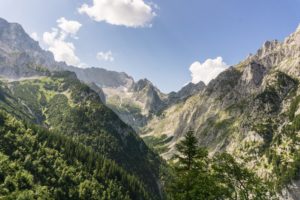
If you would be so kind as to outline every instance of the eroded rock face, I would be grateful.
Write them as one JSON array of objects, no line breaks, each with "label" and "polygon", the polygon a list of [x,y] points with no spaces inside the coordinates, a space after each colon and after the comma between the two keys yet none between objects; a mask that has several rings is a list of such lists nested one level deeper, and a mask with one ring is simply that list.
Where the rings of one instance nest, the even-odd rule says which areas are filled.
[{"label": "eroded rock face", "polygon": [[104,92],[107,97],[107,105],[111,107],[125,122],[133,127],[140,133],[142,133],[144,128],[150,120],[159,117],[163,111],[175,104],[182,102],[193,95],[204,90],[206,86],[203,82],[196,84],[190,83],[177,92],[172,92],[169,94],[164,94],[147,79],[142,79],[138,81],[133,83],[131,87],[124,87],[114,88],[108,87],[104,88]]},{"label": "eroded rock face", "polygon": [[241,85],[244,84],[244,87],[249,87],[252,89],[258,88],[261,84],[264,77],[267,71],[267,69],[262,65],[258,63],[253,62],[246,66],[243,72],[241,80],[242,81]]},{"label": "eroded rock face", "polygon": [[[186,127],[195,129],[199,137],[199,142],[211,146],[221,146],[214,141],[217,135],[221,135],[222,130],[211,130],[212,134],[206,133],[210,128],[209,124],[228,120],[232,118],[236,122],[246,112],[251,113],[255,116],[273,113],[279,113],[284,106],[284,101],[291,91],[296,89],[297,85],[297,81],[300,77],[299,71],[300,63],[300,32],[298,28],[297,31],[289,36],[282,43],[276,40],[265,42],[263,46],[256,54],[251,56],[236,66],[230,68],[222,73],[215,79],[210,82],[203,92],[199,92],[186,100],[184,103],[181,102],[164,110],[165,118],[154,119],[155,123],[149,122],[149,127],[144,134],[156,135],[160,132],[170,135],[174,134],[174,138],[170,144],[171,146],[186,131]],[[175,121],[179,122],[171,130],[168,125],[165,129],[163,124],[167,124],[168,117]],[[156,123],[159,131],[150,126],[155,126]],[[175,120],[173,115],[177,115],[177,111],[179,116]],[[210,136],[200,136],[204,133]],[[175,106],[177,110],[176,114],[174,112]],[[241,130],[245,131],[247,129],[243,128]]]},{"label": "eroded rock face", "polygon": [[300,73],[299,69],[300,59],[300,31],[298,26],[297,30],[288,37],[282,42],[275,40],[270,42],[266,42],[261,49],[259,49],[257,53],[249,58],[249,60],[255,60],[262,64],[267,68],[277,69],[286,73],[292,76],[299,77]]},{"label": "eroded rock face", "polygon": [[51,71],[62,69],[63,63],[59,63],[55,62],[53,55],[49,52],[42,50],[37,42],[30,38],[20,25],[15,23],[8,23],[5,19],[0,19],[0,53],[1,57],[0,68],[0,75],[12,78],[16,78],[32,76],[37,75],[45,75],[49,69]]},{"label": "eroded rock face", "polygon": [[111,88],[115,88],[122,87],[129,88],[133,86],[134,81],[132,77],[123,72],[119,72],[111,71],[101,68],[97,68],[93,67],[84,69],[71,66],[65,66],[64,69],[75,72],[79,79],[85,82],[90,83],[94,83],[99,87],[104,88],[108,87]]},{"label": "eroded rock face", "polygon": [[[261,176],[274,178],[274,182],[279,181],[280,177],[274,164],[276,156],[281,158],[280,164],[283,168],[287,166],[292,168],[296,154],[292,149],[299,149],[300,145],[294,137],[299,135],[299,130],[295,131],[296,122],[299,108],[300,90],[298,82],[300,81],[300,29],[281,42],[277,41],[266,42],[258,52],[237,65],[230,68],[219,75],[216,79],[212,80],[204,90],[195,94],[183,101],[172,105],[164,110],[161,116],[153,118],[144,129],[143,135],[159,138],[162,134],[172,138],[164,146],[165,152],[161,154],[167,159],[171,157],[175,150],[175,145],[189,129],[195,130],[200,144],[209,148],[211,154],[222,151],[228,151],[240,160],[247,159],[247,165]],[[283,198],[298,199],[300,188],[295,183],[287,191]],[[294,129],[288,129],[291,125]]]},{"label": "eroded rock face", "polygon": [[169,105],[183,101],[189,97],[197,93],[203,92],[206,87],[205,83],[201,81],[199,83],[195,84],[190,82],[180,90],[177,92],[172,92],[168,94],[168,105]]}]

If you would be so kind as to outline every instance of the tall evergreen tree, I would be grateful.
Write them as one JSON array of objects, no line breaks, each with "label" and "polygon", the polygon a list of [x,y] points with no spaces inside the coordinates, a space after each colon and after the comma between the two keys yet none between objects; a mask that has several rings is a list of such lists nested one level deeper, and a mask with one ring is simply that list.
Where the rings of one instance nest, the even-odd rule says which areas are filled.
[{"label": "tall evergreen tree", "polygon": [[194,131],[190,130],[186,134],[181,142],[177,144],[176,148],[178,152],[174,157],[177,161],[174,168],[176,176],[170,188],[171,199],[180,199],[184,200],[199,199],[210,199],[210,190],[212,181],[209,180],[208,169],[208,155],[207,151],[203,148],[199,148],[197,144],[197,140],[194,135]]},{"label": "tall evergreen tree", "polygon": [[184,138],[181,142],[177,144],[176,148],[179,153],[175,155],[175,158],[177,158],[179,162],[179,169],[189,171],[195,168],[200,167],[195,163],[197,163],[197,159],[201,157],[205,158],[207,153],[204,151],[200,153],[200,152],[197,145],[197,140],[195,136],[194,135],[194,131],[191,130],[187,132]]}]

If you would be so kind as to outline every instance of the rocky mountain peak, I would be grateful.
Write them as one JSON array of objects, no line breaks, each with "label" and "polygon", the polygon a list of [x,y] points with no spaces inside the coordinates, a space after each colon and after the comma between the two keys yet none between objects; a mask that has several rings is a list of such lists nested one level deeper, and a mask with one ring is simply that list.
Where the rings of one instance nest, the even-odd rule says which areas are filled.
[{"label": "rocky mountain peak", "polygon": [[0,19],[0,40],[1,48],[5,48],[5,50],[18,51],[40,51],[41,49],[39,46],[38,42],[32,40],[24,30],[20,24],[16,23],[10,23],[5,20],[1,18]]},{"label": "rocky mountain peak", "polygon": [[258,63],[254,62],[251,62],[250,64],[246,66],[244,71],[242,75],[242,80],[246,83],[252,83],[257,86],[259,86],[261,83],[264,76],[266,72],[266,68]]},{"label": "rocky mountain peak", "polygon": [[40,75],[44,75],[48,71],[54,71],[63,68],[64,64],[62,63],[55,62],[54,57],[50,52],[42,50],[38,43],[39,42],[34,41],[24,30],[20,24],[14,23],[10,23],[3,19],[0,19],[0,74],[12,78],[16,78],[32,76]]},{"label": "rocky mountain peak", "polygon": [[244,63],[249,63],[254,62],[264,66],[268,70],[277,70],[282,71],[292,76],[296,76],[300,75],[300,28],[298,27],[295,32],[291,34],[282,41],[274,40],[265,42],[262,46],[257,52],[257,53],[249,57]]},{"label": "rocky mountain peak", "polygon": [[196,84],[191,82],[186,85],[177,92],[173,92],[169,93],[168,98],[168,104],[178,103],[179,102],[186,99],[187,98],[195,94],[205,90],[206,86],[204,82],[200,81],[201,82],[197,83]]},{"label": "rocky mountain peak", "polygon": [[186,85],[180,90],[179,89],[178,94],[182,94],[184,96],[188,95],[192,95],[197,92],[202,91],[206,86],[204,82],[202,81],[201,81],[197,83],[193,83],[191,82]]},{"label": "rocky mountain peak", "polygon": [[287,44],[291,45],[295,45],[299,47],[300,47],[300,23],[299,25],[294,33],[293,33],[288,37],[285,39],[284,43]]},{"label": "rocky mountain peak", "polygon": [[257,56],[261,57],[265,57],[266,56],[270,53],[275,50],[279,43],[279,41],[278,40],[274,40],[272,41],[266,41],[263,45],[257,52]]},{"label": "rocky mountain peak", "polygon": [[154,87],[153,85],[148,79],[144,78],[145,79],[141,79],[134,84],[132,88],[132,90],[136,92],[136,91],[140,91],[147,87],[153,89]]},{"label": "rocky mountain peak", "polygon": [[105,88],[109,87],[110,88],[120,88],[118,87],[129,88],[133,86],[134,81],[132,77],[123,72],[118,72],[107,70],[106,69],[93,67],[84,69],[70,66],[69,66],[65,68],[68,70],[73,71],[77,74],[77,75],[79,79],[85,82],[89,83],[93,82],[99,86],[100,87]]},{"label": "rocky mountain peak", "polygon": [[6,20],[0,18],[0,75],[12,78],[16,78],[40,75],[44,74],[43,72],[48,70],[51,71],[58,71],[65,70],[75,72],[79,79],[87,83],[91,83],[94,82],[97,86],[104,87],[111,87],[116,88],[121,87],[130,88],[134,82],[133,78],[125,73],[111,71],[100,68],[90,68],[84,69],[72,66],[69,66],[62,62],[56,62],[52,53],[44,50],[40,47],[38,42],[32,39],[24,30],[20,24],[7,22]]}]

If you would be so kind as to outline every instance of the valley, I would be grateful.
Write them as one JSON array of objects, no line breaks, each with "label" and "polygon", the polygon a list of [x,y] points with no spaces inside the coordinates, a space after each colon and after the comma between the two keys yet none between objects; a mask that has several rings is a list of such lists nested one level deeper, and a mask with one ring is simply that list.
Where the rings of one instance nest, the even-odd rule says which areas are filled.
[{"label": "valley", "polygon": [[[204,180],[213,185],[220,194],[206,194],[213,199],[229,199],[236,194],[236,199],[298,199],[300,188],[299,180],[300,158],[300,28],[282,41],[268,41],[254,54],[237,64],[226,69],[207,84],[201,81],[197,83],[189,83],[177,92],[163,93],[151,81],[144,79],[136,81],[128,74],[99,68],[80,68],[56,61],[51,53],[42,49],[37,42],[30,38],[21,25],[0,19],[0,171],[0,198],[15,199],[28,196],[28,199],[101,199],[182,199],[181,193],[177,195],[171,183],[176,183],[180,186],[182,180],[189,177],[174,175],[182,172],[177,169],[183,166],[182,170],[191,169],[184,157],[185,141],[191,140],[190,147],[194,148],[195,169],[200,171],[185,171],[189,175],[197,174],[197,180]],[[197,184],[203,186],[201,181],[196,183],[195,196],[204,199]],[[229,182],[221,182],[231,178],[234,183],[232,188],[222,188]],[[238,181],[244,183],[250,188],[242,188]],[[256,190],[258,186],[265,189],[261,191]],[[243,198],[245,190],[248,197]]]}]

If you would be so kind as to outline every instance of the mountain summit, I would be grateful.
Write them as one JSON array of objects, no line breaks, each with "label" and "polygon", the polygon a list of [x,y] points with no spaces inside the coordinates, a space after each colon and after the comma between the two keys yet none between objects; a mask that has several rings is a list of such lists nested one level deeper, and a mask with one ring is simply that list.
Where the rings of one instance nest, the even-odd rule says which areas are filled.
[{"label": "mountain summit", "polygon": [[[0,157],[1,163],[3,158],[11,162],[15,159],[19,159],[19,166],[25,167],[23,171],[19,169],[20,173],[25,171],[31,182],[35,181],[36,185],[40,184],[50,191],[54,191],[50,199],[73,199],[73,195],[78,196],[79,185],[85,180],[89,179],[100,188],[117,192],[111,197],[118,199],[161,199],[161,189],[159,177],[160,158],[151,150],[145,144],[131,127],[127,125],[110,109],[104,104],[105,97],[100,86],[113,87],[131,87],[133,79],[124,73],[113,72],[98,68],[81,69],[55,61],[52,54],[41,49],[38,44],[26,34],[21,26],[1,19],[0,24],[0,73],[1,77],[0,84],[0,124],[1,128],[0,143],[4,144],[9,136],[13,142],[6,146],[1,145]],[[75,179],[71,174],[64,176],[64,170],[75,171],[81,174]],[[3,168],[1,168],[1,188],[0,195],[2,195],[2,186]],[[57,163],[47,165],[40,160]],[[25,134],[32,139],[22,139]],[[58,159],[62,159],[67,163],[62,164]],[[119,189],[107,189],[110,187],[118,187]],[[60,177],[66,178],[66,184]],[[32,144],[26,143],[27,140],[31,140]],[[24,163],[27,158],[29,165]],[[97,178],[93,173],[99,173]],[[58,166],[56,170],[52,166]],[[59,166],[65,166],[60,170]],[[70,186],[73,182],[76,186]],[[64,191],[58,191],[64,187]],[[13,186],[11,190],[17,189]],[[77,77],[81,77],[80,81]]]}]

